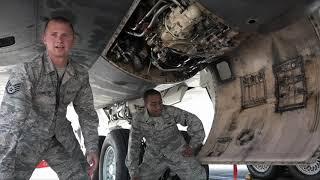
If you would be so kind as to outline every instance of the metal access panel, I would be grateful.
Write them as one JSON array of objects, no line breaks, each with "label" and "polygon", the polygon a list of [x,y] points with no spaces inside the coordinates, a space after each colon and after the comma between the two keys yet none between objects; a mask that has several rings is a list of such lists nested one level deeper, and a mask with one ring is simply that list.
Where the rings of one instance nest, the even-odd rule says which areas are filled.
[{"label": "metal access panel", "polygon": [[277,112],[282,112],[296,109],[305,107],[306,105],[307,88],[306,85],[305,72],[304,63],[301,57],[297,57],[286,61],[278,65],[274,66],[274,71],[276,83],[276,87],[275,91],[277,100],[276,109]]},{"label": "metal access panel", "polygon": [[241,86],[241,90],[242,96],[241,95],[242,108],[248,108],[260,105],[266,103],[266,88],[265,73],[263,68],[262,70],[258,71],[258,72],[247,75],[240,77]]}]

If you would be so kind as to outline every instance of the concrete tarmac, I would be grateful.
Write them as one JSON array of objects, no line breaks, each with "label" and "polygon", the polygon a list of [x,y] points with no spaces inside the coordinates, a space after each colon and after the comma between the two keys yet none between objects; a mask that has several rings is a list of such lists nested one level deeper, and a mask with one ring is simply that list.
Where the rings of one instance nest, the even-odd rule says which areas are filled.
[{"label": "concrete tarmac", "polygon": [[[210,165],[209,168],[210,172],[209,173],[209,180],[234,180],[233,173],[233,165]],[[245,165],[239,165],[237,166],[238,170],[238,173],[237,180],[246,180],[246,177],[249,173]],[[285,176],[287,177],[280,177],[274,180],[293,180],[294,178],[287,175]],[[261,180],[255,178],[251,180]]]}]

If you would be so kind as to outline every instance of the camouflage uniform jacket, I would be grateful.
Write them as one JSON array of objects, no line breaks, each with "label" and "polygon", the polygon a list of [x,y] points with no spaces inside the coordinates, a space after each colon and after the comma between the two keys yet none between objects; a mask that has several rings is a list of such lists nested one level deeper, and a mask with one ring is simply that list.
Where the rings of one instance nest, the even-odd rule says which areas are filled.
[{"label": "camouflage uniform jacket", "polygon": [[192,148],[196,148],[203,142],[205,135],[202,123],[198,117],[193,114],[172,106],[164,106],[162,113],[160,117],[149,117],[147,110],[143,112],[136,114],[133,119],[132,124],[129,140],[128,153],[126,161],[131,177],[135,176],[139,176],[139,158],[141,142],[143,136],[146,140],[146,149],[144,155],[144,160],[148,159],[152,161],[153,158],[166,158],[170,160],[175,160],[179,156],[175,156],[175,155],[182,152],[182,148],[186,145],[186,143],[177,126],[177,124],[181,124],[183,126],[188,126],[187,131],[191,138],[189,144]]},{"label": "camouflage uniform jacket", "polygon": [[68,152],[73,150],[77,141],[75,137],[70,123],[66,118],[67,106],[72,102],[75,109],[79,117],[79,122],[81,126],[87,152],[98,151],[98,134],[97,130],[98,122],[98,118],[93,105],[93,97],[89,81],[89,76],[86,70],[81,66],[71,60],[68,61],[62,80],[58,76],[54,66],[46,52],[43,55],[39,56],[32,61],[18,65],[11,72],[6,88],[0,110],[0,139],[9,135],[17,136],[17,141],[6,142],[2,145],[7,144],[11,149],[21,136],[27,133],[37,134],[40,139],[40,142],[27,142],[30,143],[38,143],[49,139],[55,136],[59,142],[63,145]]}]

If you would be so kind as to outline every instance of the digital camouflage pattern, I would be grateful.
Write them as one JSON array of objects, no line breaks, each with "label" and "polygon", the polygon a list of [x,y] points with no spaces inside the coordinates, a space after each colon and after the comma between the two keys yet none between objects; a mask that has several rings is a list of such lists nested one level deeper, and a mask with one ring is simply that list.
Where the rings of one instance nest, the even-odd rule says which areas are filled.
[{"label": "digital camouflage pattern", "polygon": [[19,179],[29,179],[37,163],[43,159],[47,159],[48,163],[58,174],[60,179],[87,179],[86,171],[87,165],[85,158],[75,137],[70,123],[66,118],[67,106],[72,102],[75,109],[79,117],[79,122],[81,126],[85,145],[87,152],[98,151],[98,134],[97,130],[98,122],[98,118],[93,105],[93,98],[91,88],[89,82],[89,76],[87,72],[84,68],[70,60],[67,66],[61,82],[54,67],[46,52],[31,62],[28,62],[17,66],[12,71],[7,84],[0,111],[0,180]]},{"label": "digital camouflage pattern", "polygon": [[[177,126],[177,124],[181,124],[183,126],[188,126],[187,131],[191,138],[189,144],[194,150],[201,145],[204,139],[205,135],[202,123],[198,117],[188,112],[172,106],[164,106],[160,117],[149,117],[147,110],[139,113],[133,118],[129,140],[128,151],[126,162],[131,177],[137,176],[141,178],[141,180],[155,180],[161,176],[165,172],[166,168],[170,168],[175,173],[183,180],[199,180],[206,179],[205,170],[196,159],[195,157],[183,157],[182,152],[186,143]],[[146,138],[146,147],[142,163],[139,166],[139,157],[142,138]]]}]

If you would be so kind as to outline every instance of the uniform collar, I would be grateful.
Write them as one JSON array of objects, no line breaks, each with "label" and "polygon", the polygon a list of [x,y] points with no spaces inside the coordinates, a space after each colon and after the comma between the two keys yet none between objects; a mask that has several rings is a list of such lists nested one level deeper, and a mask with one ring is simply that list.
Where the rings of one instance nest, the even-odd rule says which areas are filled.
[{"label": "uniform collar", "polygon": [[69,61],[66,67],[64,76],[62,80],[62,85],[64,84],[75,75],[74,69],[72,65],[71,61]]},{"label": "uniform collar", "polygon": [[[48,74],[56,71],[51,59],[50,58],[47,51],[46,51],[43,56],[43,63],[45,68],[45,72]],[[73,68],[72,63],[70,59],[66,67],[65,74],[65,75],[70,76],[74,76],[75,72],[74,67]]]},{"label": "uniform collar", "polygon": [[144,111],[144,116],[143,116],[146,122],[148,121],[150,117],[148,111],[146,107]]},{"label": "uniform collar", "polygon": [[47,50],[43,55],[43,63],[45,72],[48,74],[52,72],[55,72],[55,68],[47,52]]},{"label": "uniform collar", "polygon": [[145,108],[143,118],[144,116],[145,121],[147,122],[151,119],[158,118],[162,118],[164,113],[163,114],[164,108],[163,110],[160,116],[161,117],[151,117],[148,112],[147,108]]}]

